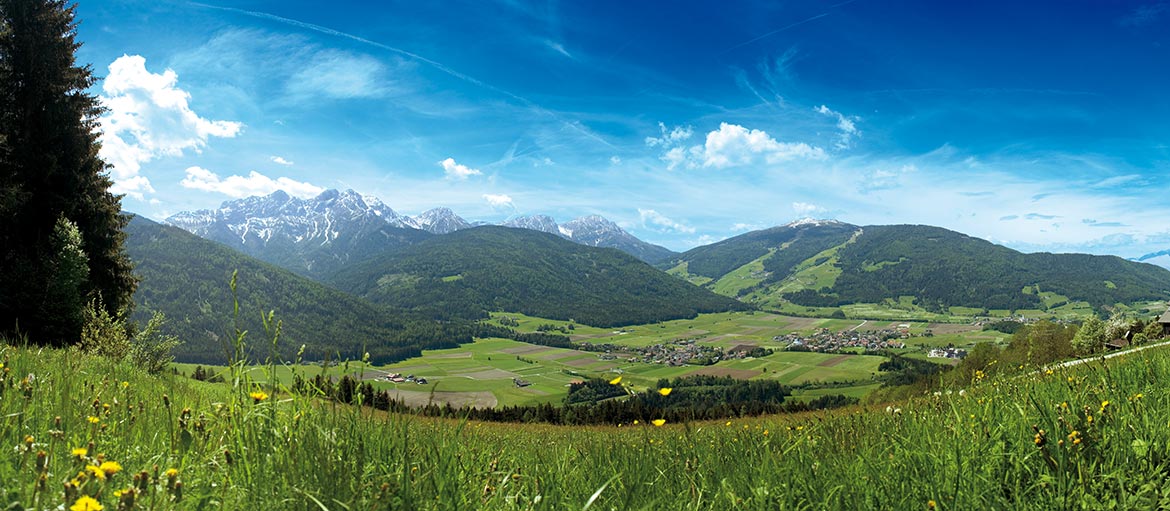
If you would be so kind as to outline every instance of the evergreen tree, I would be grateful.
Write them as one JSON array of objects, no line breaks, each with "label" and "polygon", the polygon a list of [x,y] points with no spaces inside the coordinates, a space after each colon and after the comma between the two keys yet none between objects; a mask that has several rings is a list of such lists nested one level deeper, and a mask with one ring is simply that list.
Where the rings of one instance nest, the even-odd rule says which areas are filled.
[{"label": "evergreen tree", "polygon": [[121,213],[120,196],[111,195],[106,163],[98,156],[97,122],[102,109],[98,99],[85,91],[96,82],[89,66],[77,66],[74,55],[78,48],[74,7],[61,0],[0,0],[0,227],[0,333],[25,332],[36,342],[61,345],[79,340],[80,326],[60,323],[58,311],[44,306],[49,294],[61,291],[53,265],[64,257],[76,260],[73,254],[61,254],[62,244],[52,236],[61,217],[76,226],[87,265],[87,275],[77,288],[82,297],[69,303],[100,302],[110,316],[121,317],[130,309],[136,282],[122,244],[128,216]]}]

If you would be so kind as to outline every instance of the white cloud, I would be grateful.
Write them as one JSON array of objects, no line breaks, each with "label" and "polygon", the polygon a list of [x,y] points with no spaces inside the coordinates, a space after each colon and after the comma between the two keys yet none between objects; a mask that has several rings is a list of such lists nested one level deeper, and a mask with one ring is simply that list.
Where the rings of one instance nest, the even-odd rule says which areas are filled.
[{"label": "white cloud", "polygon": [[643,209],[639,208],[638,210],[643,227],[654,228],[660,231],[670,231],[682,233],[695,233],[695,228],[673,220],[652,209]]},{"label": "white cloud", "polygon": [[254,171],[250,172],[247,177],[236,175],[221,179],[218,175],[211,171],[197,166],[193,166],[186,169],[186,177],[180,182],[181,186],[187,188],[219,193],[235,198],[240,198],[259,195],[266,195],[281,189],[290,195],[303,198],[312,198],[325,190],[306,182],[301,182],[285,177],[273,179]]},{"label": "white cloud", "polygon": [[505,194],[483,194],[482,197],[494,208],[513,207],[513,199],[509,196]]},{"label": "white cloud", "polygon": [[465,180],[474,175],[482,175],[481,171],[455,162],[454,158],[448,158],[438,163],[442,167],[447,178],[455,180]]},{"label": "white cloud", "polygon": [[146,70],[144,57],[124,55],[109,65],[109,72],[103,84],[102,104],[109,110],[100,119],[101,155],[112,167],[111,174],[115,182],[111,191],[142,199],[144,193],[154,193],[148,178],[139,174],[142,164],[164,156],[181,156],[185,150],[201,151],[210,137],[235,137],[244,126],[237,122],[208,120],[193,112],[188,104],[189,94],[177,86],[178,75],[170,69],[159,75]]},{"label": "white cloud", "polygon": [[814,109],[817,112],[837,120],[836,128],[840,131],[835,147],[838,149],[848,149],[852,144],[853,139],[861,137],[861,132],[856,126],[855,122],[858,117],[849,117],[830,109],[826,105],[822,105]]},{"label": "white cloud", "polygon": [[294,162],[287,160],[282,157],[278,156],[271,156],[270,159],[271,161],[280,165],[289,166],[294,165]]},{"label": "white cloud", "polygon": [[658,124],[661,133],[661,137],[645,137],[645,144],[650,147],[660,146],[665,147],[671,147],[684,141],[687,140],[693,136],[693,128],[690,126],[683,127],[677,126],[668,131],[664,123],[660,122]]},{"label": "white cloud", "polygon": [[742,232],[749,231],[758,230],[764,227],[758,224],[744,223],[736,223],[731,226],[730,230],[733,232]]},{"label": "white cloud", "polygon": [[753,163],[757,157],[762,155],[768,164],[795,159],[825,159],[826,155],[823,149],[811,146],[802,142],[798,143],[778,142],[762,130],[749,130],[741,126],[721,122],[719,130],[708,133],[703,153],[702,163],[704,167],[724,168],[729,166],[746,165]]},{"label": "white cloud", "polygon": [[792,209],[796,212],[798,216],[805,217],[810,217],[813,215],[824,212],[824,208],[814,204],[802,202],[792,202]]},{"label": "white cloud", "polygon": [[615,156],[611,156],[610,161],[611,165],[619,165],[622,163],[622,159],[618,156],[614,155]]},{"label": "white cloud", "polygon": [[373,98],[382,96],[391,91],[387,84],[392,83],[387,79],[385,66],[374,57],[333,50],[321,50],[314,55],[305,67],[290,78],[287,84],[287,90],[292,96],[300,98],[325,97],[337,99]]},{"label": "white cloud", "polygon": [[771,164],[798,159],[811,160],[822,160],[828,157],[822,148],[799,142],[780,142],[768,135],[765,131],[746,128],[742,126],[722,122],[719,129],[708,133],[704,144],[687,147],[676,143],[690,137],[689,132],[677,138],[670,134],[665,133],[665,127],[660,127],[665,135],[661,138],[647,137],[647,146],[661,146],[669,149],[659,158],[667,163],[667,169],[673,169],[682,165],[688,168],[722,168],[755,164],[762,159],[764,163]]}]

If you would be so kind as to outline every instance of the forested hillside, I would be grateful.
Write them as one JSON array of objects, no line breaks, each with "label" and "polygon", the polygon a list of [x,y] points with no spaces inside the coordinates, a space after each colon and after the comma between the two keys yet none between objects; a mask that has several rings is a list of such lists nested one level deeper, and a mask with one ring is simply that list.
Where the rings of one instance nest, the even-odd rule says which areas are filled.
[{"label": "forested hillside", "polygon": [[1153,265],[1132,262],[1113,256],[1096,256],[1081,254],[1024,254],[989,242],[937,227],[900,225],[864,227],[865,233],[839,252],[840,274],[830,293],[847,302],[875,302],[887,297],[916,296],[924,304],[977,306],[995,309],[1040,308],[1040,298],[1036,292],[1025,292],[1023,288],[1032,286],[1098,307],[1120,303],[1170,298],[1170,271]]},{"label": "forested hillside", "polygon": [[305,358],[317,359],[329,356],[360,358],[366,351],[377,361],[399,360],[420,354],[421,349],[452,347],[471,340],[469,325],[440,325],[435,322],[411,319],[402,314],[392,314],[375,305],[244,255],[218,243],[205,240],[180,229],[135,217],[127,227],[127,250],[142,281],[135,296],[137,320],[147,318],[155,310],[167,314],[169,330],[186,342],[173,351],[179,361],[223,364],[234,331],[232,294],[229,285],[233,271],[238,269],[237,292],[240,304],[239,328],[248,331],[248,349],[253,358],[263,359],[271,353],[271,337],[265,333],[261,316],[272,310],[282,323],[281,339],[276,349],[287,360],[292,360],[302,344],[306,345]]},{"label": "forested hillside", "polygon": [[780,280],[789,273],[794,266],[824,250],[846,242],[858,228],[852,225],[836,222],[813,222],[789,224],[751,232],[708,245],[698,247],[684,253],[670,261],[660,264],[661,268],[666,269],[684,262],[688,264],[688,272],[692,274],[717,279],[754,260],[766,255],[770,249],[782,249],[765,261],[765,269],[774,275],[773,280]]},{"label": "forested hillside", "polygon": [[748,306],[699,288],[665,274],[620,251],[583,246],[544,232],[489,226],[483,226],[433,238],[340,271],[330,280],[335,286],[376,303],[403,308],[437,319],[484,318],[488,311],[505,310],[554,319],[571,319],[584,324],[607,327],[692,317],[699,313],[744,309]]}]

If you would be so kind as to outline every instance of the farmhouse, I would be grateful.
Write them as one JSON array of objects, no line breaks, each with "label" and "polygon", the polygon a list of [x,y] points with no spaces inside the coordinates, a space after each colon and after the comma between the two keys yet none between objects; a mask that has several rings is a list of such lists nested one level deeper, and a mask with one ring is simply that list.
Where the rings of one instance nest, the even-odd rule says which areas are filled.
[{"label": "farmhouse", "polygon": [[1163,335],[1170,335],[1170,310],[1169,310],[1161,316],[1158,322],[1162,325],[1162,331]]}]

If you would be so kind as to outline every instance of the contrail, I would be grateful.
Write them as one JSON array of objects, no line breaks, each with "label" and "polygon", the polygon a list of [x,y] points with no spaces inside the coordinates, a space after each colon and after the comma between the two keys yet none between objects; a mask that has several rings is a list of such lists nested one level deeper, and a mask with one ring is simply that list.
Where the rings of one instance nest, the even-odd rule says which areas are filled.
[{"label": "contrail", "polygon": [[575,122],[566,120],[558,114],[543,107],[521,96],[499,88],[453,69],[441,63],[412,52],[326,27],[262,12],[191,2],[190,5],[210,9],[224,11],[277,22],[292,26],[354,41],[408,57],[426,64],[453,77],[513,99],[568,126],[578,132],[601,143],[607,147],[614,148],[614,146],[596,134],[580,126]]},{"label": "contrail", "polygon": [[[769,37],[773,35],[824,17],[830,15],[830,12],[825,12],[768,32],[745,42],[738,44],[727,49],[723,53],[727,53],[731,51]],[[855,0],[850,0],[829,6],[829,9],[831,9],[854,2]]]}]

